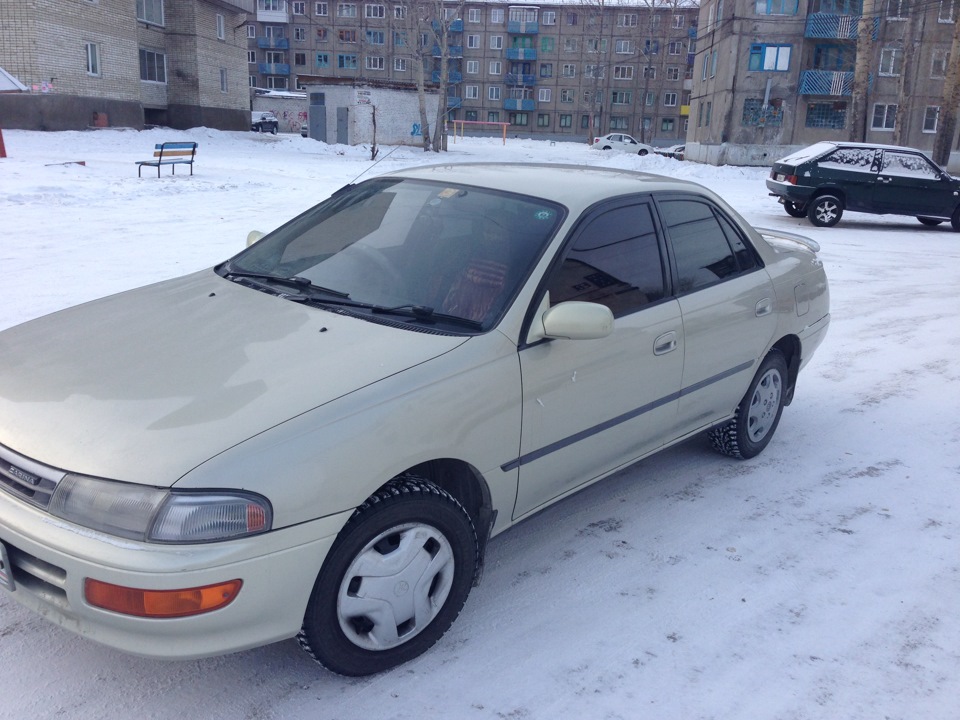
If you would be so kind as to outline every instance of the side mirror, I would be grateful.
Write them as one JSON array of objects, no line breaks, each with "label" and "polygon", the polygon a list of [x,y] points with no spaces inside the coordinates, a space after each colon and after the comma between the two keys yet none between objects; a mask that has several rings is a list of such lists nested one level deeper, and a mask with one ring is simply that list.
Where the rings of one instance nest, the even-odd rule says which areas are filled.
[{"label": "side mirror", "polygon": [[249,247],[254,244],[262,238],[266,234],[260,231],[253,230],[248,233],[246,241],[246,246]]},{"label": "side mirror", "polygon": [[613,332],[614,316],[608,307],[596,303],[569,301],[557,305],[547,310],[542,316],[542,323],[545,337],[555,339],[587,340],[605,338]]}]

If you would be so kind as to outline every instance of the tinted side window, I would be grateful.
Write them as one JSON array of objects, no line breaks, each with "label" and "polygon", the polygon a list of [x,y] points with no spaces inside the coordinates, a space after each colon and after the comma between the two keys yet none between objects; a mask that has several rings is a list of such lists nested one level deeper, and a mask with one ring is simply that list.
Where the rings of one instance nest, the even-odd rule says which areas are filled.
[{"label": "tinted side window", "polygon": [[935,180],[940,178],[940,173],[923,157],[913,154],[890,151],[884,151],[881,171],[886,174],[900,176]]},{"label": "tinted side window", "polygon": [[726,218],[722,216],[717,217],[723,229],[728,241],[732,247],[738,263],[740,272],[750,270],[758,266],[757,260],[753,251],[745,242],[741,235]]},{"label": "tinted side window", "polygon": [[594,302],[606,305],[617,316],[625,315],[664,297],[664,278],[660,252],[651,209],[647,202],[606,211],[590,220],[577,237],[561,265],[553,274],[548,285],[552,305],[571,300]]},{"label": "tinted side window", "polygon": [[[715,283],[727,277],[738,273],[740,269],[719,219],[707,203],[694,200],[678,200],[660,200],[659,206],[676,261],[680,293],[689,292]],[[732,229],[728,226],[727,231],[732,233]]]}]

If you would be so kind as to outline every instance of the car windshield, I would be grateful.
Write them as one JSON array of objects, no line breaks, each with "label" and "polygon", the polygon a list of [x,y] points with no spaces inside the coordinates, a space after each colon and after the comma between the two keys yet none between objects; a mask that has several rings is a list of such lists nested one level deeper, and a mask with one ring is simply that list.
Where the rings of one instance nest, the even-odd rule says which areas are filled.
[{"label": "car windshield", "polygon": [[470,322],[478,330],[488,330],[500,318],[566,213],[562,207],[544,200],[486,189],[408,179],[382,178],[343,188],[327,200],[263,238],[219,269],[222,274],[269,276],[284,280],[278,291],[289,294],[292,287],[316,302],[328,302],[371,317],[385,310],[409,310],[410,322],[433,324],[456,318]]}]

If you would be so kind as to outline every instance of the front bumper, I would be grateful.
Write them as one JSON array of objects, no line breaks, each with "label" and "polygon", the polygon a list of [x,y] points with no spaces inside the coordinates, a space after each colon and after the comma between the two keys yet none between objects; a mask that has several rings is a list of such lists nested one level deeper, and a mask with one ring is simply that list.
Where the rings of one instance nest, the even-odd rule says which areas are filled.
[{"label": "front bumper", "polygon": [[[14,587],[12,592],[0,585],[11,598],[57,624],[94,641],[136,655],[166,659],[186,659],[229,653],[292,637],[298,632],[316,576],[335,538],[351,513],[347,512],[257,536],[225,542],[200,545],[156,545],[122,540],[65,522],[0,491],[0,542],[5,548],[9,566],[6,570]],[[191,617],[162,619],[133,617],[93,607],[84,598],[85,577],[132,588],[163,590],[198,587],[240,578],[244,584],[234,601],[221,609]]]}]

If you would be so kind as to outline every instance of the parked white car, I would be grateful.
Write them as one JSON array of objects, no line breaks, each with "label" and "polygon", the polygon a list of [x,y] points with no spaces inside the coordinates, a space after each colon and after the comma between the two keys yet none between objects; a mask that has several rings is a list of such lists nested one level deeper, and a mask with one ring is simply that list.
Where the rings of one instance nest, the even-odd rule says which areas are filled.
[{"label": "parked white car", "polygon": [[704,431],[729,456],[749,458],[765,449],[794,393],[800,372],[823,339],[830,320],[827,280],[814,243],[798,236],[755,230],[717,195],[696,184],[649,174],[575,166],[464,164],[407,169],[345,187],[217,267],[67,309],[0,332],[0,589],[38,614],[86,637],[124,651],[161,658],[188,658],[231,652],[293,637],[322,665],[345,676],[381,672],[427,651],[452,624],[479,579],[487,540],[531,515],[643,457]]},{"label": "parked white car", "polygon": [[618,150],[632,153],[644,156],[654,152],[654,148],[651,146],[638,141],[628,134],[618,133],[611,133],[595,139],[592,148],[602,150]]}]

